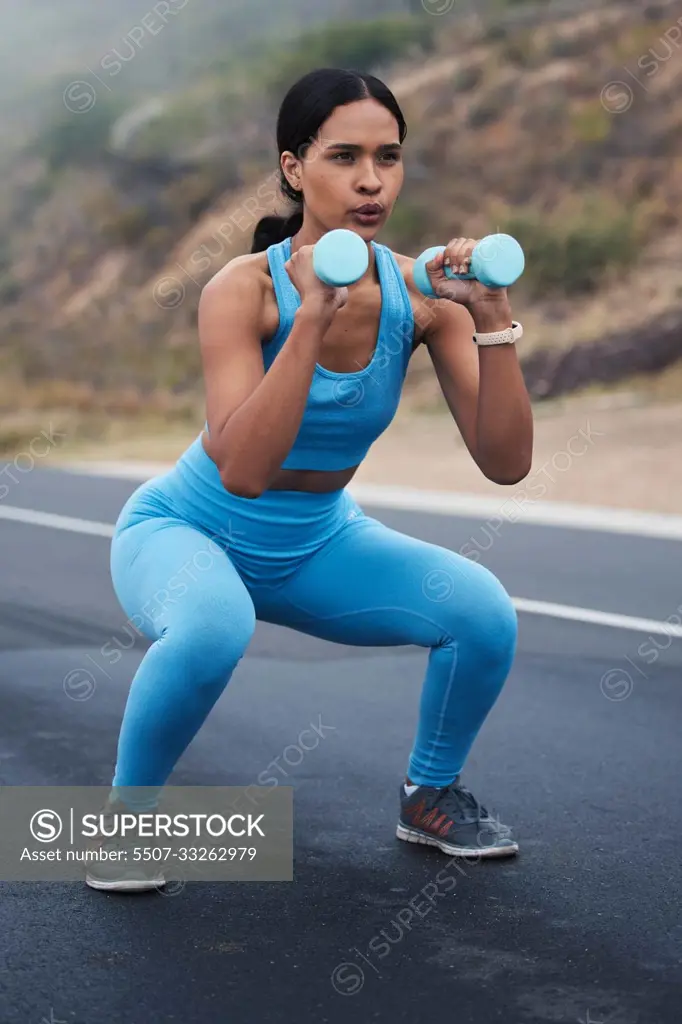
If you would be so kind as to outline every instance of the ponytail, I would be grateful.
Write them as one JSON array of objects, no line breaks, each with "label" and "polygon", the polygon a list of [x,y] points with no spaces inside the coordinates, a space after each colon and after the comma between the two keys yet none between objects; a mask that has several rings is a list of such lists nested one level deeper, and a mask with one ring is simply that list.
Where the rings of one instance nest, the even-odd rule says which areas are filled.
[{"label": "ponytail", "polygon": [[297,209],[287,217],[268,215],[264,217],[258,222],[254,231],[251,253],[263,252],[271,245],[281,242],[286,238],[294,235],[301,229],[303,221],[303,207]]}]

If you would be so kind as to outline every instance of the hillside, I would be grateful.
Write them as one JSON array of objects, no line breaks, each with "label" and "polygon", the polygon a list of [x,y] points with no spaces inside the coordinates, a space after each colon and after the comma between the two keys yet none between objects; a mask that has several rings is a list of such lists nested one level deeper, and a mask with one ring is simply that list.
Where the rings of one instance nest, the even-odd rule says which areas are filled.
[{"label": "hillside", "polygon": [[[145,94],[176,90],[204,73],[207,66],[222,64],[239,50],[246,53],[271,38],[283,42],[295,36],[301,24],[314,25],[330,18],[364,17],[366,6],[359,0],[290,0],[275,4],[265,0],[118,0],[114,3],[94,3],[90,0],[30,0],[30,4],[7,0],[3,5],[3,30],[0,36],[0,162],[12,152],[59,103],[64,89],[75,80],[96,88],[100,96],[112,95],[123,104],[141,99]],[[409,9],[409,0],[372,0],[377,14],[404,13]]]},{"label": "hillside", "polygon": [[[682,14],[681,3],[593,3],[514,5],[506,12],[442,18],[399,13],[411,4],[385,3],[386,19],[373,25],[348,20],[315,29],[287,47],[259,43],[246,58],[224,57],[175,93],[167,87],[131,105],[103,94],[82,116],[63,111],[19,150],[4,181],[6,245],[0,257],[2,391],[0,395],[5,449],[17,444],[49,410],[77,434],[100,436],[118,415],[130,417],[143,408],[167,418],[202,419],[202,385],[195,322],[200,289],[219,266],[250,247],[255,197],[268,202],[277,160],[272,136],[277,98],[287,81],[321,62],[375,69],[394,88],[407,117],[406,186],[382,241],[411,256],[440,241],[444,223],[450,236],[505,230],[519,238],[527,253],[527,272],[512,291],[515,312],[525,322],[526,380],[537,398],[572,390],[592,380],[613,381],[633,373],[656,371],[682,357],[682,194],[682,62],[674,52],[670,28]],[[408,376],[408,387],[427,391],[432,377],[421,352]],[[339,1],[335,15],[358,13]],[[301,13],[317,6],[300,0]]]}]

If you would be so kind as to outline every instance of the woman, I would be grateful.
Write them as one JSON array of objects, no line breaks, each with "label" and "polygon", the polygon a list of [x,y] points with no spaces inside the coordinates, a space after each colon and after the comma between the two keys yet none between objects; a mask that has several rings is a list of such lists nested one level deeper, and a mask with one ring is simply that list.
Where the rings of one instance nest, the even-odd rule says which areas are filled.
[{"label": "woman", "polygon": [[[276,126],[283,193],[297,205],[290,218],[264,217],[256,226],[252,253],[232,260],[203,289],[198,310],[207,405],[206,427],[170,472],[137,488],[120,513],[110,555],[113,585],[123,607],[154,640],[134,677],[122,723],[110,807],[149,808],[227,684],[250,642],[257,618],[345,645],[417,645],[430,649],[415,741],[400,794],[398,838],[433,845],[451,855],[505,856],[518,852],[509,828],[494,820],[459,780],[464,761],[509,672],[516,647],[516,615],[505,589],[487,569],[441,547],[402,534],[367,516],[346,489],[371,443],[387,428],[396,411],[410,355],[420,343],[427,346],[446,400],[472,456],[486,477],[503,485],[518,482],[528,473],[532,454],[532,413],[513,343],[492,344],[513,325],[507,291],[445,278],[444,261],[464,270],[476,241],[456,238],[428,268],[439,299],[426,301],[412,281],[412,261],[373,241],[391,213],[403,183],[401,148],[407,127],[390,89],[373,76],[322,68],[303,77],[285,96]],[[326,287],[313,273],[312,245],[335,228],[350,228],[367,242],[370,262],[365,276],[349,288]],[[99,888],[145,888],[163,881],[91,868],[88,883]],[[134,801],[125,787],[150,787],[150,802]]]}]

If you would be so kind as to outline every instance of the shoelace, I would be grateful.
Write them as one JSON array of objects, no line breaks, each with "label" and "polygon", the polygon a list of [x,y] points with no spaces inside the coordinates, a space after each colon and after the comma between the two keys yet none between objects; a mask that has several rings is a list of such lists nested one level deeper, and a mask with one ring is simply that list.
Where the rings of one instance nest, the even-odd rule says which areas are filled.
[{"label": "shoelace", "polygon": [[473,795],[468,789],[458,782],[454,782],[440,789],[437,795],[437,805],[450,814],[450,809],[453,805],[459,815],[463,808],[470,808],[475,816],[474,820],[478,823],[482,820],[490,817],[487,810]]},{"label": "shoelace", "polygon": [[[117,834],[115,835],[103,837],[100,843],[101,849],[109,851],[125,850],[131,843],[136,841],[135,836],[130,834],[123,836]],[[112,826],[114,821],[114,812],[110,810],[107,804],[104,809],[100,812],[103,820],[103,824],[108,828]]]}]

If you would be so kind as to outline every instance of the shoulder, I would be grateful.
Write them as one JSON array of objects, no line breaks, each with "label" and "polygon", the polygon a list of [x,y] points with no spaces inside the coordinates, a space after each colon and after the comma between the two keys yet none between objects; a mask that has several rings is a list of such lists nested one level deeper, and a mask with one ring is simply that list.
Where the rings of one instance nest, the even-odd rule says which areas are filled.
[{"label": "shoulder", "polygon": [[245,287],[251,290],[265,290],[270,279],[267,255],[264,251],[259,253],[242,255],[234,258],[217,271],[202,288],[201,297],[202,301],[206,299],[213,301],[217,297],[236,287]]},{"label": "shoulder", "polygon": [[217,271],[209,281],[203,286],[199,301],[200,314],[208,310],[216,311],[225,305],[235,296],[253,303],[259,303],[261,316],[261,334],[264,340],[272,334],[276,329],[279,317],[266,251],[253,254],[245,254],[234,258]]},{"label": "shoulder", "polygon": [[409,257],[389,249],[400,270],[408,290],[408,293],[417,297],[421,294],[416,287],[413,275],[413,267],[415,262],[414,258]]},{"label": "shoulder", "polygon": [[466,309],[457,303],[446,300],[428,298],[418,289],[414,280],[413,269],[416,259],[390,250],[400,270],[407,288],[415,319],[415,335],[418,342],[425,343],[441,329],[456,324],[462,323],[468,327],[469,315]]}]

